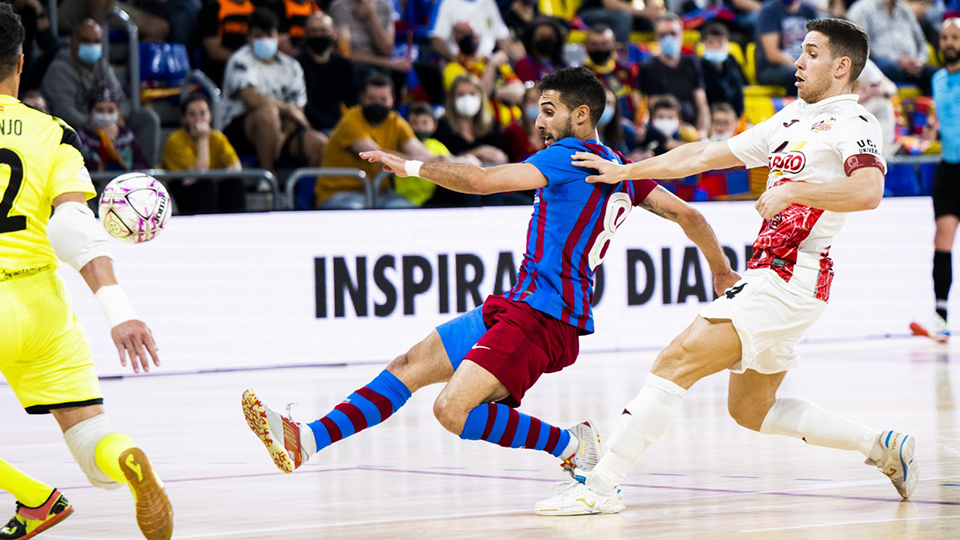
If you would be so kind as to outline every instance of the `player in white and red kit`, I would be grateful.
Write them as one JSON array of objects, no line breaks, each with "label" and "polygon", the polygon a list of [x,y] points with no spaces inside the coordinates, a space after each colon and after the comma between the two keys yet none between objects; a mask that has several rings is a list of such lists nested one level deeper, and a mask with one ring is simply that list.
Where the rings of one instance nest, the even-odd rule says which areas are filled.
[{"label": "player in white and red kit", "polygon": [[858,26],[838,18],[809,21],[801,57],[796,62],[799,98],[770,119],[725,142],[688,144],[656,158],[629,165],[619,165],[582,152],[574,155],[574,165],[597,169],[600,174],[586,179],[591,182],[615,182],[625,178],[680,178],[714,169],[769,166],[768,188],[755,205],[764,221],[754,247],[754,254],[742,279],[706,308],[658,357],[638,396],[628,404],[607,444],[609,448],[592,473],[586,473],[550,499],[537,503],[536,512],[547,516],[616,512],[624,507],[618,485],[646,449],[670,428],[687,390],[700,379],[723,370],[730,370],[728,410],[738,424],[761,433],[793,436],[815,445],[863,452],[868,462],[890,477],[902,498],[908,498],[918,482],[918,467],[913,463],[914,437],[894,431],[881,432],[827,411],[804,399],[775,395],[788,370],[799,365],[795,345],[820,316],[828,302],[833,273],[829,249],[848,212],[875,209],[882,198],[885,168],[880,146],[882,138],[878,121],[861,106],[851,90],[868,57],[867,37]]}]

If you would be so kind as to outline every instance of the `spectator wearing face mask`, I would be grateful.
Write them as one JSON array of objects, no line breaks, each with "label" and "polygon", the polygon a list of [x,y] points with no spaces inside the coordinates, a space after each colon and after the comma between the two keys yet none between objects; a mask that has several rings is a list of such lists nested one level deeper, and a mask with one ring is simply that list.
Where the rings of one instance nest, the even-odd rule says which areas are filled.
[{"label": "spectator wearing face mask", "polygon": [[638,161],[650,156],[642,156],[634,153],[637,148],[634,126],[629,122],[625,122],[620,111],[619,102],[610,90],[606,88],[606,101],[604,110],[598,122],[597,127],[601,142],[614,150],[619,152],[633,161]]},{"label": "spectator wearing face mask", "polygon": [[79,131],[86,167],[93,171],[127,171],[151,168],[148,163],[132,131],[122,124],[119,112],[119,91],[106,85],[98,93],[91,104],[88,124]]},{"label": "spectator wearing face mask", "polygon": [[491,111],[501,127],[505,127],[521,117],[521,112],[518,106],[523,96],[524,86],[511,67],[508,56],[504,51],[498,51],[488,57],[480,55],[478,46],[480,35],[475,24],[471,21],[461,21],[455,25],[454,33],[460,45],[460,51],[455,60],[447,64],[443,71],[444,88],[449,92],[454,81],[463,74],[471,74],[480,79],[484,95],[490,98]]},{"label": "spectator wearing face mask", "polygon": [[711,127],[709,137],[709,141],[725,141],[732,137],[736,131],[739,117],[732,106],[729,103],[719,102],[711,105]]},{"label": "spectator wearing face mask", "polygon": [[701,138],[705,138],[709,130],[710,114],[706,95],[704,78],[699,61],[695,57],[681,55],[681,49],[683,28],[679,18],[672,14],[661,17],[656,24],[656,35],[659,47],[658,54],[644,61],[640,68],[639,84],[641,92],[646,96],[663,95],[674,95],[681,106],[681,120],[696,126]]},{"label": "spectator wearing face mask", "polygon": [[669,95],[663,96],[654,96],[650,98],[650,122],[644,126],[643,130],[637,134],[638,144],[638,151],[644,154],[651,153],[658,156],[683,144],[679,139],[681,126],[680,105],[676,98]]},{"label": "spectator wearing face mask", "polygon": [[619,101],[622,115],[631,121],[638,121],[637,114],[640,109],[641,99],[640,95],[636,88],[636,78],[631,75],[629,68],[618,62],[616,51],[616,43],[612,29],[604,24],[599,24],[590,28],[585,46],[587,58],[583,65],[592,71],[605,87],[613,92]]},{"label": "spectator wearing face mask", "polygon": [[[418,138],[409,123],[393,110],[394,94],[391,80],[382,74],[376,74],[366,80],[357,106],[347,110],[331,134],[323,160],[325,167],[340,168],[353,168],[363,170],[371,181],[383,170],[379,164],[370,163],[360,158],[358,154],[365,151],[384,150],[404,156],[408,159],[426,162],[442,161],[442,157],[433,155]],[[360,179],[343,177],[318,177],[315,190],[317,207],[323,209],[363,209],[365,204],[364,186]],[[378,206],[386,208],[411,208],[413,204],[384,183],[378,197]]]},{"label": "spectator wearing face mask", "polygon": [[712,22],[705,26],[701,32],[704,49],[700,64],[704,77],[705,89],[707,100],[711,106],[718,103],[726,103],[732,105],[737,117],[742,116],[744,109],[744,99],[743,88],[745,84],[745,78],[739,65],[734,59],[729,56],[729,32],[722,23]]},{"label": "spectator wearing face mask", "polygon": [[541,18],[539,9],[538,0],[502,0],[497,3],[501,6],[501,12],[504,22],[510,31],[511,39],[515,41],[522,41],[522,37],[530,25],[536,20]]},{"label": "spectator wearing face mask", "polygon": [[563,48],[567,34],[566,29],[557,19],[550,17],[540,17],[527,27],[522,36],[522,42],[528,54],[517,62],[515,72],[522,82],[539,82],[543,77],[569,65],[563,59]]},{"label": "spectator wearing face mask", "polygon": [[[437,0],[436,16],[432,19],[433,23],[430,29],[431,48],[447,62],[456,61],[457,54],[476,55],[482,58],[491,56],[495,49],[505,52],[511,61],[518,61],[524,54],[522,45],[511,40],[510,31],[504,22],[496,0]],[[475,39],[471,39],[465,33],[455,31],[455,26],[464,21],[475,21],[476,29]]]},{"label": "spectator wearing face mask", "polygon": [[273,171],[279,156],[285,156],[300,165],[314,167],[320,165],[327,140],[325,135],[311,128],[303,110],[307,100],[303,69],[297,61],[278,50],[278,21],[274,12],[259,7],[251,16],[248,44],[240,48],[228,61],[224,79],[224,93],[226,97],[225,127],[224,132],[240,154],[255,152],[262,168]]},{"label": "spectator wearing face mask", "polygon": [[456,78],[447,94],[444,116],[440,119],[435,137],[439,140],[455,155],[472,155],[478,158],[483,164],[488,166],[504,164],[508,162],[504,147],[501,131],[492,114],[488,100],[484,99],[482,83],[474,76],[467,73]]},{"label": "spectator wearing face mask", "polygon": [[339,121],[344,107],[351,107],[356,104],[358,92],[354,64],[336,52],[337,33],[331,17],[323,13],[315,13],[308,18],[305,24],[305,34],[303,52],[296,58],[303,68],[307,97],[307,103],[304,109],[307,118],[313,128],[328,134]]},{"label": "spectator wearing face mask", "polygon": [[768,0],[761,9],[757,29],[757,80],[760,85],[782,86],[788,95],[797,96],[795,64],[802,51],[802,43],[806,33],[806,22],[817,18],[816,8],[800,0]]},{"label": "spectator wearing face mask", "polygon": [[62,50],[52,62],[43,79],[41,90],[47,97],[52,114],[62,119],[68,124],[79,128],[90,124],[90,103],[104,87],[110,87],[116,93],[120,113],[126,120],[126,125],[134,132],[148,163],[152,165],[159,155],[160,119],[157,113],[149,108],[141,108],[135,112],[129,98],[123,94],[119,79],[102,53],[102,29],[96,21],[87,18],[76,28],[70,39],[69,48]]},{"label": "spectator wearing face mask", "polygon": [[545,147],[542,136],[535,125],[540,112],[539,101],[541,93],[537,86],[532,83],[528,83],[524,96],[522,107],[524,113],[521,119],[507,127],[503,133],[503,143],[510,163],[519,163]]}]

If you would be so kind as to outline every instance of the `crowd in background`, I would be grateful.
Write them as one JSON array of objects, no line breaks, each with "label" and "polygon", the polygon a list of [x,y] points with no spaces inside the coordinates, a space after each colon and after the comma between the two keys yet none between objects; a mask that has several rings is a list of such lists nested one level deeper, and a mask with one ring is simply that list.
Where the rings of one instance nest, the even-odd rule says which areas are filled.
[{"label": "crowd in background", "polygon": [[[599,124],[600,141],[637,162],[694,140],[725,140],[749,126],[744,90],[760,86],[782,105],[796,95],[794,62],[799,55],[807,20],[827,16],[845,17],[866,29],[872,55],[856,89],[864,105],[880,119],[889,152],[902,137],[916,137],[925,151],[936,139],[935,116],[928,113],[926,130],[902,129],[903,120],[892,99],[906,86],[928,96],[937,58],[938,23],[956,10],[957,0],[765,0],[726,0],[705,6],[703,1],[621,0],[385,0],[60,0],[54,29],[47,0],[4,0],[14,4],[27,30],[21,100],[61,118],[77,130],[90,171],[124,171],[157,167],[177,171],[239,170],[246,167],[267,169],[281,177],[299,167],[353,168],[374,179],[380,169],[356,156],[361,150],[384,149],[412,159],[491,166],[522,161],[544,146],[534,123],[539,112],[537,82],[544,76],[568,65],[582,65],[594,71],[607,90],[607,105]],[[153,106],[133,107],[130,88],[116,73],[124,68],[105,56],[102,43],[115,37],[107,15],[115,6],[130,14],[142,41],[181,45],[193,68],[202,70],[219,88],[225,99],[216,131],[212,97],[201,92],[165,97],[179,106],[179,118],[161,118]],[[533,194],[514,193],[480,197],[451,192],[420,178],[385,181],[377,205],[390,208],[443,207],[530,203]],[[192,179],[169,182],[181,214],[243,210],[247,191],[258,188],[226,174],[217,182]],[[364,208],[367,199],[358,177],[319,176],[306,204],[321,209]]]}]

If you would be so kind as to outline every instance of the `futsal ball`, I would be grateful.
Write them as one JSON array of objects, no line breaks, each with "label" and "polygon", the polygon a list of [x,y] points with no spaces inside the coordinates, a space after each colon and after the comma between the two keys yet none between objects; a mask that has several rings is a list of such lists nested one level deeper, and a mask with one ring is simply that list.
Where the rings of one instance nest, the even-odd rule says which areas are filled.
[{"label": "futsal ball", "polygon": [[166,189],[158,180],[144,173],[134,172],[122,175],[112,180],[105,188],[101,196],[99,205],[101,221],[107,232],[115,238],[128,243],[142,243],[153,239],[159,234],[166,224],[171,213],[172,202]]}]

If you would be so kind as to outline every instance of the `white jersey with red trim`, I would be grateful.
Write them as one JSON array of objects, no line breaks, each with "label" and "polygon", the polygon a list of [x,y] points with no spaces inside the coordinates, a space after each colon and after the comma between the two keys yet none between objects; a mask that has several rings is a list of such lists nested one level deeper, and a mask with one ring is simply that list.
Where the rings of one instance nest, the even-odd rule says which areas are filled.
[{"label": "white jersey with red trim", "polygon": [[[882,136],[879,123],[874,116],[858,104],[858,96],[849,93],[810,104],[798,99],[767,120],[729,140],[728,147],[749,168],[769,166],[767,189],[788,182],[824,183],[841,180],[862,167],[875,167],[886,173],[886,164],[881,155]],[[792,203],[774,218],[764,221],[753,247],[754,253],[748,269],[765,268],[772,270],[786,282],[826,302],[833,276],[832,262],[828,255],[833,237],[840,231],[847,213],[833,212]]]}]

